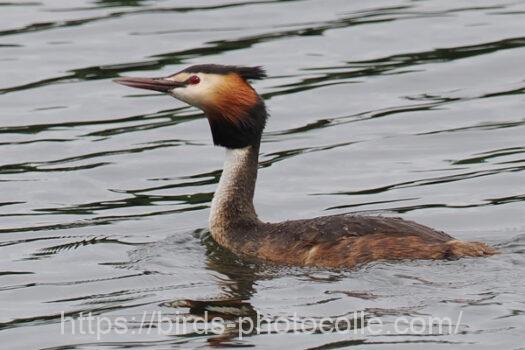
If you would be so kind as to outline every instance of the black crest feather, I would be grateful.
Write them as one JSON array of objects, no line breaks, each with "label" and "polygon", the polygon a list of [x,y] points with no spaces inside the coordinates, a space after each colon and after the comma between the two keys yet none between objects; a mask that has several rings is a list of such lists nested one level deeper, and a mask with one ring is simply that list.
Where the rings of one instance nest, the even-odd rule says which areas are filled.
[{"label": "black crest feather", "polygon": [[193,73],[223,74],[236,73],[245,80],[259,80],[264,78],[267,76],[265,70],[260,66],[249,67],[245,66],[226,65],[210,64],[204,64],[198,65],[191,66],[180,72]]}]

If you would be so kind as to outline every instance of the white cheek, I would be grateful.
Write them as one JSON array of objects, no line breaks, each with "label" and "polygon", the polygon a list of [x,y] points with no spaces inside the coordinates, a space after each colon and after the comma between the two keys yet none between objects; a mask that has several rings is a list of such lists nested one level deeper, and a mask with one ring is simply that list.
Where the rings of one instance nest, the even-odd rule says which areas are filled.
[{"label": "white cheek", "polygon": [[212,90],[210,85],[204,82],[199,84],[193,85],[189,85],[185,87],[177,88],[171,90],[171,95],[176,98],[186,103],[198,108],[202,108],[205,102],[210,95]]},{"label": "white cheek", "polygon": [[184,102],[188,103],[187,99],[187,95],[185,91],[186,88],[182,87],[184,88],[175,88],[170,91],[170,94],[174,97]]},{"label": "white cheek", "polygon": [[188,86],[186,87],[176,88],[172,90],[171,91],[171,95],[176,98],[186,103],[194,106],[199,107],[199,97],[197,93],[192,88],[192,86]]}]

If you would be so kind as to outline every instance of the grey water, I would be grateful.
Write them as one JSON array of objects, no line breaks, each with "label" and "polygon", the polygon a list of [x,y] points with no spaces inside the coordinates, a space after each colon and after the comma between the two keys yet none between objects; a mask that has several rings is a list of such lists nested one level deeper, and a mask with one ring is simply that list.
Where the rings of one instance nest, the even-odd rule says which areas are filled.
[{"label": "grey water", "polygon": [[[449,349],[523,349],[525,312],[525,2],[496,0],[479,1],[397,0],[383,1],[103,0],[0,0],[0,349],[153,349],[230,347],[309,349]],[[197,63],[264,65],[270,77],[253,85],[264,96],[271,114],[261,148],[261,163],[255,201],[261,219],[273,221],[347,212],[399,216],[442,230],[462,239],[484,241],[499,248],[500,254],[488,258],[441,261],[378,262],[353,270],[286,268],[246,262],[215,245],[206,228],[211,199],[220,175],[224,151],[213,146],[207,123],[201,112],[160,94],[130,89],[111,83],[116,76],[163,76]],[[390,330],[398,317],[451,317],[456,332],[442,333],[419,332],[367,334],[344,332],[254,332],[243,336],[189,332],[160,333],[137,324],[145,314],[194,316],[197,303],[227,305],[220,310],[249,310],[270,318],[321,319],[361,312],[382,321]],[[61,330],[62,314],[77,320],[81,312],[111,319],[123,317],[135,325],[131,332],[97,335]]]}]

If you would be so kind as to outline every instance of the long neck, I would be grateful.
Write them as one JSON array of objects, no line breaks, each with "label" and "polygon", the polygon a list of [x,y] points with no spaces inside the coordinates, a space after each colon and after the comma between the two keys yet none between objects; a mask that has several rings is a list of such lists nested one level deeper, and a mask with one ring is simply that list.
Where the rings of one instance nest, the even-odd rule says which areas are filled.
[{"label": "long neck", "polygon": [[249,241],[257,230],[257,226],[260,222],[257,217],[253,203],[253,199],[257,175],[259,147],[263,130],[268,116],[264,102],[250,86],[250,90],[254,95],[255,104],[240,114],[230,114],[234,112],[217,110],[207,113],[213,137],[214,143],[227,148],[223,171],[212,202],[209,224],[212,235],[218,243],[235,251],[240,249],[241,241]]},{"label": "long neck", "polygon": [[257,174],[258,163],[259,143],[245,147],[226,150],[226,157],[222,174],[216,191],[213,198],[209,222],[212,234],[220,243],[232,238],[224,237],[228,234],[251,228],[259,222],[253,204],[253,200]]}]

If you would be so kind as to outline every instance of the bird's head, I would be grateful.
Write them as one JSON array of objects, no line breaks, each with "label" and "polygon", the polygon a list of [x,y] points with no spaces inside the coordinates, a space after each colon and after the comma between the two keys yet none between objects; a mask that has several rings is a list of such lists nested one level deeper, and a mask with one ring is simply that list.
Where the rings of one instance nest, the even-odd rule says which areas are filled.
[{"label": "bird's head", "polygon": [[164,78],[121,77],[114,81],[123,85],[166,93],[188,104],[199,108],[206,114],[211,128],[214,144],[230,148],[241,148],[252,145],[257,147],[266,122],[267,114],[264,102],[248,82],[249,80],[265,78],[266,74],[261,67],[250,67],[207,64],[191,66],[179,72]]}]

